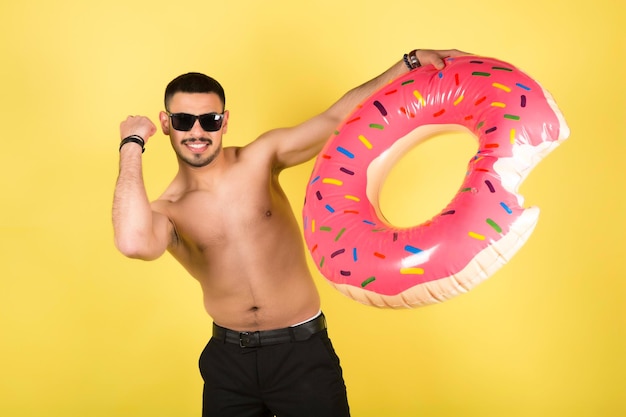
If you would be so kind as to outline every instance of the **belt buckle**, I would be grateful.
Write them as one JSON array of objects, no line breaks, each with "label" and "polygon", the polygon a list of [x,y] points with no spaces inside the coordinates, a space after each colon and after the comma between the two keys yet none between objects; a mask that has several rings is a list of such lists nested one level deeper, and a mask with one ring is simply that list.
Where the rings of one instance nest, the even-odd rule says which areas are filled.
[{"label": "belt buckle", "polygon": [[239,332],[239,344],[241,348],[251,347],[256,346],[260,346],[260,334],[258,330],[254,332]]}]

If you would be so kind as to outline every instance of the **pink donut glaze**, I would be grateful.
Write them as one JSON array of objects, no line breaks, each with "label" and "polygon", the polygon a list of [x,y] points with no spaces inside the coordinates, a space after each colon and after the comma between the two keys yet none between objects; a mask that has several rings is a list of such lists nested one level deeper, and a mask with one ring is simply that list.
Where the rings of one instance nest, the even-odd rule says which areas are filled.
[{"label": "pink donut glaze", "polygon": [[[524,243],[534,228],[539,212],[537,208],[523,208],[517,189],[527,174],[544,156],[569,135],[567,125],[552,98],[537,82],[510,64],[487,57],[465,56],[446,60],[446,67],[440,71],[429,65],[409,72],[384,87],[363,102],[340,126],[318,157],[307,190],[303,212],[305,240],[312,257],[323,276],[344,294],[364,304],[392,307],[414,307],[442,301],[467,291],[491,275],[509,260]],[[478,153],[470,160],[463,184],[454,198],[441,212],[425,223],[409,228],[394,227],[384,219],[379,209],[377,193],[389,167],[384,163],[395,159],[408,147],[434,134],[455,129],[467,129],[478,138]]]}]

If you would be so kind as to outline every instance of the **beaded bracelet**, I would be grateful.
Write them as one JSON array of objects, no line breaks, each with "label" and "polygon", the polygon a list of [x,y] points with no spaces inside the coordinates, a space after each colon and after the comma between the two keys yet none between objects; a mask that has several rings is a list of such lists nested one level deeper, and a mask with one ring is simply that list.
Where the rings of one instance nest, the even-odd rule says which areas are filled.
[{"label": "beaded bracelet", "polygon": [[132,142],[136,143],[140,145],[142,149],[142,154],[145,150],[144,146],[145,142],[142,137],[141,137],[137,135],[130,135],[122,140],[120,144],[119,150],[121,151],[121,148],[126,144]]},{"label": "beaded bracelet", "polygon": [[408,54],[404,54],[403,58],[404,62],[408,68],[410,70],[414,69],[414,68],[409,60],[409,56]]}]

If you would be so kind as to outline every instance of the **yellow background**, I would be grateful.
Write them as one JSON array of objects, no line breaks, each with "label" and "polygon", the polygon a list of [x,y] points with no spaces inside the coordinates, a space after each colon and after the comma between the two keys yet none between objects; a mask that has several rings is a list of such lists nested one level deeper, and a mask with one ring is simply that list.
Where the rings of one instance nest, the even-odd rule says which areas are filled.
[{"label": "yellow background", "polygon": [[[521,188],[527,204],[543,209],[537,229],[523,248],[503,269],[471,292],[440,305],[414,310],[389,311],[363,306],[336,292],[316,273],[333,341],[342,359],[353,416],[495,417],[500,416],[621,416],[626,414],[626,271],[624,173],[626,108],[624,2],[611,0],[445,1],[234,1],[69,1],[4,1],[0,7],[1,96],[0,211],[0,416],[171,417],[200,416],[201,380],[195,363],[209,335],[210,319],[204,314],[198,285],[168,255],[150,263],[125,259],[113,249],[110,209],[118,162],[119,122],[129,114],[146,114],[156,120],[166,83],[181,72],[200,71],[213,75],[225,85],[231,118],[227,142],[242,145],[269,128],[297,123],[324,109],[348,89],[378,74],[412,48],[456,48],[506,60],[525,70],[554,95],[572,130],[571,138],[539,164]],[[468,137],[445,136],[417,147],[396,166],[384,189],[382,207],[393,222],[410,224],[435,214],[455,193],[476,144]],[[151,198],[158,196],[177,169],[168,141],[159,133],[144,154],[146,182]],[[299,214],[312,161],[286,172],[281,180]]]}]

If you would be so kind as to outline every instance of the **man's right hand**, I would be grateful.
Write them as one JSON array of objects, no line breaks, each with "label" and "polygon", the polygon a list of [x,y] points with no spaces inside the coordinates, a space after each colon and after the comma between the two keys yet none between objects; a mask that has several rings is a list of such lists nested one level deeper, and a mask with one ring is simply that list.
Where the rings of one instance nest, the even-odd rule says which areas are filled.
[{"label": "man's right hand", "polygon": [[144,116],[127,116],[129,117],[120,124],[120,135],[121,139],[125,138],[132,135],[137,135],[141,137],[144,141],[144,143],[147,143],[149,138],[156,133],[156,127],[154,123],[148,118]]}]

